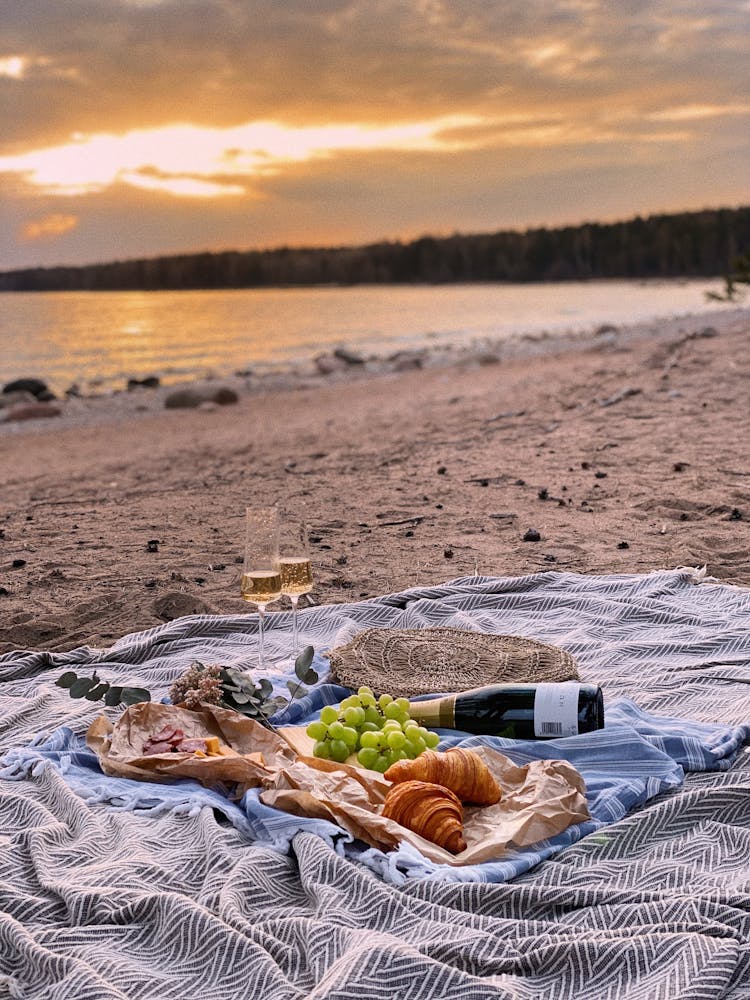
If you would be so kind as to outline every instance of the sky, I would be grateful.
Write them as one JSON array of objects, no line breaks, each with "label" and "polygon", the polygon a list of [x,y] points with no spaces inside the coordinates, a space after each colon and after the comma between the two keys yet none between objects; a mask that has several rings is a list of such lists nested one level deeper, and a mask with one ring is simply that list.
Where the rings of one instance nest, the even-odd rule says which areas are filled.
[{"label": "sky", "polygon": [[82,263],[209,250],[335,245],[629,218],[635,215],[750,204],[750,0],[230,0],[0,0],[0,269]]}]

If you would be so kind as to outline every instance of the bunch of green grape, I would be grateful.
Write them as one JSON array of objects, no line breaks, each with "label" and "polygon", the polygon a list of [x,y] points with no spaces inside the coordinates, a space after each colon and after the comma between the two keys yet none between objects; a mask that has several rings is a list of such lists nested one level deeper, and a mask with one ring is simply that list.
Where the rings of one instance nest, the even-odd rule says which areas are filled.
[{"label": "bunch of green grape", "polygon": [[439,744],[439,736],[423,727],[409,716],[409,703],[407,698],[394,698],[386,693],[377,698],[369,687],[360,687],[356,693],[343,700],[338,707],[326,705],[321,711],[319,721],[311,722],[306,729],[307,735],[315,741],[313,755],[319,758],[343,762],[353,753],[357,752],[357,759],[362,766],[383,773],[397,760],[417,758],[425,749],[433,749]]}]

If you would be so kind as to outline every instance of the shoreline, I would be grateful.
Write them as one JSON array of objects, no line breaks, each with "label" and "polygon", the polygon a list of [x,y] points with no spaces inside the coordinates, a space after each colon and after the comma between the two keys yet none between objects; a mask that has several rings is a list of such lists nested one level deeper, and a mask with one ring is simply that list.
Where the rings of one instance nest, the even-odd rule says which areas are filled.
[{"label": "shoreline", "polygon": [[0,576],[0,651],[107,646],[122,636],[186,614],[248,614],[239,594],[244,507],[279,502],[311,525],[315,603],[345,603],[474,574],[513,577],[537,572],[640,573],[683,566],[703,567],[720,581],[750,587],[750,468],[742,443],[750,438],[747,386],[750,375],[750,310],[734,310],[713,323],[704,315],[604,334],[560,353],[541,343],[538,353],[485,364],[475,355],[450,366],[425,367],[367,377],[346,371],[298,385],[243,391],[236,404],[205,409],[165,410],[158,389],[92,401],[83,414],[0,428],[0,458],[4,471]]},{"label": "shoreline", "polygon": [[[362,380],[377,380],[412,370],[430,370],[459,369],[554,358],[589,350],[617,350],[641,339],[656,344],[662,339],[677,336],[689,326],[700,324],[723,329],[750,313],[750,308],[738,305],[699,313],[686,313],[664,319],[655,319],[626,324],[601,323],[588,328],[515,334],[511,336],[478,338],[468,344],[441,344],[397,350],[378,355],[340,346],[309,359],[284,366],[268,366],[268,371],[211,375],[204,378],[171,381],[153,373],[159,384],[153,388],[135,387],[59,397],[53,403],[62,412],[51,420],[57,428],[80,427],[131,420],[163,410],[166,398],[178,389],[192,387],[209,389],[225,386],[240,396],[313,389],[327,385],[339,385]],[[0,435],[34,433],[37,429],[52,430],[47,419],[6,420],[0,408]]]}]

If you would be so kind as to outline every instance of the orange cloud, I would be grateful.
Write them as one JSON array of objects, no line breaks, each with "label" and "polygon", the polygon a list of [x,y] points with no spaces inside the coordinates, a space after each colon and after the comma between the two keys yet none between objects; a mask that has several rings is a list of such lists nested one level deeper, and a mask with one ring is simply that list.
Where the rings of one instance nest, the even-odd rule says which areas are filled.
[{"label": "orange cloud", "polygon": [[39,219],[27,221],[21,229],[21,236],[24,241],[47,240],[53,240],[76,228],[79,221],[78,216],[67,214],[50,214]]}]

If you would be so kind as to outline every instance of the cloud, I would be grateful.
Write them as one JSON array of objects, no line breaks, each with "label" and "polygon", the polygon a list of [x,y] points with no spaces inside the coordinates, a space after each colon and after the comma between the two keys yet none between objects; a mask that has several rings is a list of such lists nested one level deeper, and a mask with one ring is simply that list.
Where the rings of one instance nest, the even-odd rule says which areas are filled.
[{"label": "cloud", "polygon": [[[558,219],[601,213],[687,208],[750,197],[746,164],[750,158],[748,34],[750,11],[746,0],[679,0],[664,5],[648,0],[502,0],[167,0],[0,0],[0,102],[4,110],[0,149],[6,205],[1,205],[0,250],[13,264],[29,257],[7,242],[23,220],[71,210],[87,222],[64,240],[78,254],[163,252],[210,244],[285,240],[364,239],[470,226],[488,228]],[[55,249],[38,240],[39,259]],[[117,216],[117,238],[108,219]]]},{"label": "cloud", "polygon": [[47,215],[39,219],[26,221],[21,229],[21,238],[26,241],[47,240],[53,240],[69,232],[78,226],[79,220],[76,215],[56,213]]}]

